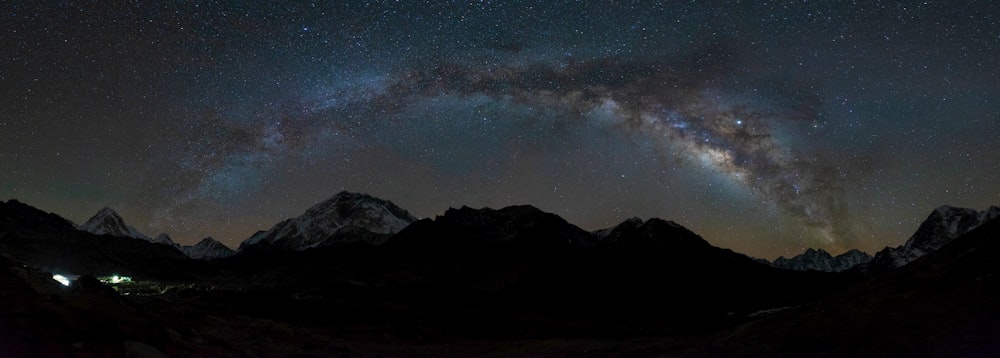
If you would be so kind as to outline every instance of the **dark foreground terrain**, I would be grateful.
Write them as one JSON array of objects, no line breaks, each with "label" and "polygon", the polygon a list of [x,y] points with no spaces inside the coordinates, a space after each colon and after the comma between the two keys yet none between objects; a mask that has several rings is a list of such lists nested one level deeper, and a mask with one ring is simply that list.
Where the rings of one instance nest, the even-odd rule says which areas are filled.
[{"label": "dark foreground terrain", "polygon": [[[886,356],[988,356],[1000,352],[1000,266],[1000,222],[990,222],[900,269],[878,274],[803,272],[776,269],[725,249],[716,248],[677,224],[660,220],[631,220],[601,234],[585,232],[555,216],[527,206],[492,210],[455,209],[438,218],[416,222],[380,246],[346,244],[304,251],[256,251],[208,262],[191,260],[163,245],[83,233],[60,218],[20,204],[4,206],[0,226],[0,349],[4,356],[343,356],[355,357],[526,356]],[[83,275],[67,288],[50,279],[56,271]],[[92,276],[130,274],[132,283],[102,283]]]}]

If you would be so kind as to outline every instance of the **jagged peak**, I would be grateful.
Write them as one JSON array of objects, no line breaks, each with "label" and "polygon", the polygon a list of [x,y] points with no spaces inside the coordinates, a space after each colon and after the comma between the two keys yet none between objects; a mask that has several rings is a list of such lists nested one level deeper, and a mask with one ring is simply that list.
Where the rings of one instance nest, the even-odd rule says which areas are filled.
[{"label": "jagged peak", "polygon": [[939,206],[934,209],[936,211],[942,212],[943,211],[950,211],[954,209],[959,208],[957,207],[946,204],[944,204]]},{"label": "jagged peak", "polygon": [[497,210],[487,207],[479,208],[474,208],[464,205],[458,208],[453,207],[449,207],[443,214],[438,217],[443,216],[457,215],[471,213],[489,213]]},{"label": "jagged peak", "polygon": [[932,214],[937,213],[943,216],[947,216],[954,213],[976,213],[978,212],[974,209],[959,207],[948,205],[942,205],[937,207]]},{"label": "jagged peak", "polygon": [[813,251],[819,254],[824,254],[833,256],[832,255],[832,254],[824,249],[822,248],[817,248],[813,250]]},{"label": "jagged peak", "polygon": [[519,217],[524,216],[542,214],[547,214],[546,212],[531,205],[515,205],[504,207],[500,209],[495,209],[488,207],[478,208],[478,209],[463,205],[461,208],[450,208],[446,210],[444,214],[437,218],[448,218],[460,216],[479,215],[488,215],[496,213],[503,215],[510,215]]},{"label": "jagged peak", "polygon": [[389,202],[387,201],[370,195],[366,193],[353,192],[342,190],[322,202],[336,202],[348,200],[349,201],[358,201],[363,200],[367,201],[384,202]]},{"label": "jagged peak", "polygon": [[[334,212],[339,212],[345,208],[344,204],[363,203],[370,203],[389,211],[392,215],[412,221],[416,219],[407,211],[397,206],[390,201],[376,197],[363,193],[350,192],[345,190],[338,193],[329,198],[314,205],[308,209],[303,215],[308,216],[325,215]],[[357,205],[361,208],[369,205]]]},{"label": "jagged peak", "polygon": [[183,252],[189,257],[193,259],[208,260],[228,257],[233,255],[237,252],[211,237],[205,237],[196,244],[182,247],[181,250]]},{"label": "jagged peak", "polygon": [[846,255],[858,255],[858,254],[867,256],[871,256],[871,255],[864,251],[855,248],[847,251],[837,256],[838,257]]},{"label": "jagged peak", "polygon": [[216,245],[223,245],[222,243],[209,236],[204,238],[194,245],[195,246]]},{"label": "jagged peak", "polygon": [[88,221],[98,220],[117,219],[121,219],[121,215],[116,211],[110,207],[104,206],[95,213]]},{"label": "jagged peak", "polygon": [[1000,216],[1000,207],[994,206],[991,205],[989,208],[979,213],[979,220],[982,222],[993,219]]},{"label": "jagged peak", "polygon": [[642,247],[655,250],[672,250],[679,246],[702,247],[711,245],[698,235],[683,226],[672,221],[656,218],[651,218],[644,221],[637,217],[632,217],[611,229],[600,232],[598,245],[607,245],[613,247]]},{"label": "jagged peak", "polygon": [[341,191],[331,197],[313,205],[301,215],[281,221],[266,231],[258,231],[239,245],[240,250],[256,245],[277,245],[283,249],[303,250],[329,244],[333,240],[353,240],[357,238],[341,235],[352,232],[368,233],[357,237],[367,242],[378,243],[388,235],[394,234],[416,220],[409,212],[389,201],[366,194],[346,191]]},{"label": "jagged peak", "polygon": [[348,197],[371,197],[369,194],[365,193],[356,192],[352,192],[347,190],[341,190],[332,196],[331,198]]},{"label": "jagged peak", "polygon": [[152,239],[150,241],[154,243],[157,243],[171,246],[175,247],[175,248],[180,246],[179,244],[175,243],[169,235],[165,233],[160,233],[160,234],[156,236]]},{"label": "jagged peak", "polygon": [[641,218],[634,216],[632,217],[627,219],[620,223],[619,225],[628,225],[636,227],[643,225],[645,222]]},{"label": "jagged peak", "polygon": [[143,234],[131,226],[127,225],[124,219],[114,210],[109,207],[105,206],[78,228],[81,230],[99,235],[108,235],[124,237],[132,237],[152,241],[151,238]]},{"label": "jagged peak", "polygon": [[673,221],[654,217],[647,220],[642,225],[663,225],[678,229],[683,229],[687,231],[691,231],[685,227]]},{"label": "jagged peak", "polygon": [[990,206],[986,209],[981,211],[971,208],[960,207],[948,205],[942,205],[936,208],[935,208],[932,214],[937,213],[946,216],[950,214],[969,214],[969,215],[977,213],[985,217],[992,215],[1000,214],[1000,207],[993,205]]},{"label": "jagged peak", "polygon": [[789,259],[782,256],[774,260],[771,264],[775,267],[785,269],[798,270],[802,271],[811,270],[833,272],[848,270],[855,266],[866,263],[871,260],[871,256],[857,249],[852,249],[838,255],[834,256],[822,248],[807,248],[804,252]]},{"label": "jagged peak", "polygon": [[124,223],[124,221],[120,215],[113,209],[109,207],[105,206],[98,210],[91,218],[87,220],[87,223],[95,223],[110,220],[121,223]]}]

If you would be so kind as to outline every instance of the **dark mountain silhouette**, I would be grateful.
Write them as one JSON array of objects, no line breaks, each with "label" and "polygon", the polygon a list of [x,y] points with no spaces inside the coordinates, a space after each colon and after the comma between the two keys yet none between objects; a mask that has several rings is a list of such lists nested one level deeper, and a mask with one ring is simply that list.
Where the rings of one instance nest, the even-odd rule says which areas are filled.
[{"label": "dark mountain silhouette", "polygon": [[[987,221],[901,268],[882,273],[797,271],[781,269],[712,244],[677,223],[659,219],[630,219],[610,228],[588,233],[555,215],[530,206],[450,209],[435,218],[416,221],[390,237],[371,242],[371,230],[357,238],[337,237],[351,233],[337,230],[336,240],[305,248],[263,246],[213,261],[191,260],[172,247],[134,239],[86,233],[60,217],[14,201],[0,204],[0,282],[11,289],[0,294],[0,307],[20,307],[15,311],[1,309],[0,348],[30,356],[52,347],[66,355],[112,355],[165,353],[172,356],[295,355],[471,356],[502,351],[499,355],[522,356],[541,348],[560,356],[739,355],[951,355],[981,355],[1000,348],[991,338],[1000,334],[1000,283],[997,279],[1000,221]],[[338,228],[378,218],[354,210],[386,201],[343,193],[326,205],[306,217],[348,224],[277,226],[265,236],[304,243],[302,227]],[[165,288],[120,296],[92,277],[82,276],[74,286],[64,288],[53,283],[42,270],[82,274],[126,273]],[[214,252],[214,241],[206,241],[201,247]],[[58,316],[54,321],[24,318]]]},{"label": "dark mountain silhouette", "polygon": [[416,222],[386,243],[387,249],[408,253],[418,252],[428,260],[426,276],[440,284],[485,290],[503,296],[511,308],[539,311],[560,312],[568,316],[585,311],[608,318],[600,323],[619,328],[634,323],[639,328],[654,320],[668,320],[676,324],[672,329],[698,327],[764,308],[799,304],[822,292],[846,285],[853,277],[776,270],[732,251],[714,247],[694,233],[675,223],[657,219],[645,221],[633,219],[593,235],[554,215],[529,206],[518,206],[501,209],[452,209],[435,219]]},{"label": "dark mountain silhouette", "polygon": [[[245,314],[266,310],[279,317],[287,317],[293,304],[296,318],[312,317],[307,307],[328,311],[329,300],[350,301],[349,296],[364,297],[365,305],[352,309],[350,315],[363,321],[384,315],[383,306],[406,307],[393,313],[402,320],[422,320],[421,329],[465,337],[541,337],[563,334],[659,334],[665,332],[693,332],[737,321],[757,310],[801,304],[843,288],[858,280],[859,276],[778,270],[734,252],[714,247],[682,226],[658,219],[629,221],[610,229],[601,238],[564,221],[561,217],[527,205],[496,209],[452,208],[440,216],[415,222],[381,245],[347,243],[301,251],[250,251],[219,262],[221,270],[212,282],[246,282],[244,289],[312,296],[313,302],[289,302],[271,297],[262,302],[246,299]],[[243,305],[227,299],[229,309],[239,309]]]},{"label": "dark mountain silhouette", "polygon": [[728,336],[722,335],[707,348],[720,355],[781,356],[990,356],[1000,352],[1000,303],[1000,220],[991,220],[958,237],[941,247],[896,270],[882,274],[842,292],[798,309],[787,310],[737,328]]},{"label": "dark mountain silhouette", "polygon": [[165,233],[162,233],[150,240],[150,242],[157,243],[169,246],[180,249],[180,244],[175,243],[169,235]]},{"label": "dark mountain silhouette", "polygon": [[180,249],[184,254],[193,259],[208,260],[218,259],[233,256],[236,252],[218,241],[210,237],[208,237],[203,239],[194,245],[181,246]]},{"label": "dark mountain silhouette", "polygon": [[57,215],[45,212],[14,200],[0,203],[0,253],[9,257],[49,272],[61,273],[102,275],[125,274],[141,277],[154,277],[164,279],[190,277],[186,262],[188,258],[175,248],[129,237],[106,235],[99,236],[79,230],[69,221]]},{"label": "dark mountain silhouette", "polygon": [[544,212],[531,206],[512,206],[497,210],[488,208],[475,209],[464,207],[457,209],[450,209],[433,220],[425,219],[411,225],[392,238],[386,245],[420,249],[451,250],[479,247],[505,246],[510,247],[563,248],[574,246],[584,246],[593,241],[589,233],[567,222],[559,216]]},{"label": "dark mountain silhouette", "polygon": [[655,218],[644,222],[638,218],[632,218],[612,228],[603,230],[597,234],[596,247],[613,250],[627,250],[644,251],[651,250],[663,254],[682,252],[701,251],[710,250],[711,245],[693,232],[673,222]]},{"label": "dark mountain silhouette", "polygon": [[6,234],[11,228],[31,228],[55,230],[75,229],[75,225],[71,222],[55,214],[42,211],[13,199],[6,202],[0,201],[0,224],[6,230],[0,231],[0,234]]}]

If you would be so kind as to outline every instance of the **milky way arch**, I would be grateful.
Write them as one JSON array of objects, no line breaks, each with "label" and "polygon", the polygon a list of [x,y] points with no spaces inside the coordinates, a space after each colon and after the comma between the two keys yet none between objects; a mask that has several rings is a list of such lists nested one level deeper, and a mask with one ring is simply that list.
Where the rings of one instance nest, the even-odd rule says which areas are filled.
[{"label": "milky way arch", "polygon": [[227,180],[266,169],[273,160],[298,152],[311,145],[305,133],[350,133],[353,127],[344,122],[374,122],[390,120],[420,101],[432,98],[486,96],[493,100],[559,112],[559,120],[571,125],[584,125],[592,119],[587,114],[598,110],[608,115],[614,124],[610,127],[653,141],[660,157],[724,174],[731,181],[767,198],[789,218],[800,221],[827,245],[844,246],[852,235],[846,219],[847,209],[834,165],[796,151],[779,141],[773,126],[788,122],[817,120],[814,113],[793,108],[775,110],[769,106],[755,106],[748,101],[735,101],[715,89],[715,79],[726,71],[721,62],[681,61],[683,65],[668,65],[669,61],[634,61],[594,60],[581,62],[511,66],[480,66],[464,64],[440,64],[419,69],[414,69],[338,87],[300,100],[258,120],[256,129],[248,131],[245,124],[229,125],[230,132],[238,136],[239,148],[228,150],[224,160],[213,159],[197,192],[225,192]]}]

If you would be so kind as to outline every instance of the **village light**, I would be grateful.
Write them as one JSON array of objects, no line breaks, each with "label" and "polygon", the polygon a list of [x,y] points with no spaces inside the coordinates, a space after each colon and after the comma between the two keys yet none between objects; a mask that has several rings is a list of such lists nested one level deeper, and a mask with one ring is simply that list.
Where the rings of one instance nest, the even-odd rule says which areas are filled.
[{"label": "village light", "polygon": [[62,275],[58,274],[52,275],[52,279],[58,282],[64,286],[69,286],[70,284],[70,280],[66,277]]}]

